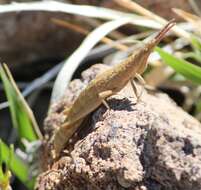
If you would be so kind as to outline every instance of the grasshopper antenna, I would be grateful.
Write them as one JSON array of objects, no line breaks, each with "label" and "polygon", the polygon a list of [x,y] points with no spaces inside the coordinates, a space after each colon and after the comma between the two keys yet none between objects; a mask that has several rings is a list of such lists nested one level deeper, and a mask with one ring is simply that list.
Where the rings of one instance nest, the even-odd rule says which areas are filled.
[{"label": "grasshopper antenna", "polygon": [[175,19],[171,19],[173,20],[170,20],[162,30],[156,35],[155,40],[157,40],[157,42],[161,41],[164,36],[172,27],[176,25]]}]

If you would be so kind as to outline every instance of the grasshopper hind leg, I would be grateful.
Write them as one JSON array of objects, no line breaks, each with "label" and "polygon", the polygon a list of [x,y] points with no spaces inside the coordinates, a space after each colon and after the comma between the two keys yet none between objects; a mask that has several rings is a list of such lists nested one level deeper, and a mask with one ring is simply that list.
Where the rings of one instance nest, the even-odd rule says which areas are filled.
[{"label": "grasshopper hind leg", "polygon": [[106,98],[107,98],[113,94],[112,90],[106,90],[108,91],[104,91],[100,93],[99,92],[99,96],[102,102],[107,109],[111,109],[110,108],[106,100]]},{"label": "grasshopper hind leg", "polygon": [[103,99],[102,102],[107,109],[110,109],[110,107],[107,102],[107,101]]}]

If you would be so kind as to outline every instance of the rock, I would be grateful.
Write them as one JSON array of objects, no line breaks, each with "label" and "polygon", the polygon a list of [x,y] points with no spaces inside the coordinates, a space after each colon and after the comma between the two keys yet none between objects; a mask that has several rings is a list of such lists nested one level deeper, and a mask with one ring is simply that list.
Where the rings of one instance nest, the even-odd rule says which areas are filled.
[{"label": "rock", "polygon": [[58,60],[63,58],[72,53],[75,48],[79,45],[84,36],[71,30],[57,25],[50,20],[53,18],[55,18],[63,20],[70,21],[74,20],[74,23],[78,23],[78,19],[74,16],[56,12],[34,11],[23,11],[19,12],[1,13],[0,16],[0,61],[8,64],[11,69],[17,72],[21,72],[22,67],[28,64],[27,69],[29,68],[31,63],[36,63],[42,60]]},{"label": "rock", "polygon": [[[97,110],[93,112],[89,118],[82,126],[83,127],[73,139],[73,141],[67,145],[60,159],[55,161],[50,159],[47,166],[48,170],[41,174],[38,180],[38,185],[37,189],[41,190],[45,189],[92,190],[121,190],[125,189],[132,190],[196,190],[201,189],[201,124],[195,119],[180,108],[166,95],[162,93],[150,92],[144,91],[140,102],[137,103],[131,87],[128,84],[120,93],[111,97],[108,101],[111,109],[107,110],[104,106],[100,106]],[[51,153],[49,141],[54,131],[63,121],[61,111],[65,105],[70,105],[81,90],[91,78],[89,76],[93,76],[108,67],[101,65],[95,65],[82,74],[83,79],[72,82],[66,92],[65,98],[53,106],[47,119],[45,128],[47,136],[44,146],[49,147],[45,150]],[[73,89],[77,89],[77,91],[73,93]],[[74,88],[70,89],[73,83]],[[58,119],[54,120],[55,115]]]}]

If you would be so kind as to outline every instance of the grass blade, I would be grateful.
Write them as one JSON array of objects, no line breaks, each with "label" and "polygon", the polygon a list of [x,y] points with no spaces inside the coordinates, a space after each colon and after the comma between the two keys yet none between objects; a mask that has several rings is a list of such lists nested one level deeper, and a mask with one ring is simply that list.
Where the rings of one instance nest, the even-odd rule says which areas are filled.
[{"label": "grass blade", "polygon": [[159,53],[161,57],[167,65],[171,66],[175,71],[181,74],[186,78],[196,83],[201,84],[201,67],[195,66],[197,65],[192,64],[189,62],[178,58],[173,55],[166,52],[160,48],[158,47],[156,47],[156,51]]},{"label": "grass blade", "polygon": [[201,25],[201,18],[196,15],[193,14],[180,9],[175,8],[171,9],[179,16],[188,22],[192,24],[192,25],[197,31],[194,32],[198,33],[197,32],[200,34],[201,34],[201,27],[200,29]]},{"label": "grass blade", "polygon": [[[131,0],[113,0],[121,6],[128,9],[129,10],[134,11],[149,18],[151,18],[155,21],[157,21],[163,25],[167,24],[168,21],[165,19],[157,15],[150,11],[151,10],[146,9],[137,3]],[[190,36],[192,35],[181,28],[177,26],[174,26],[172,29],[177,35],[183,37],[189,41],[190,41]]]},{"label": "grass blade", "polygon": [[192,35],[191,39],[191,43],[193,48],[195,52],[199,52],[200,54],[201,50],[201,44],[200,39],[195,36]]},{"label": "grass blade", "polygon": [[132,23],[141,26],[153,28],[157,28],[155,29],[161,28],[161,25],[151,19],[144,18],[141,16],[136,15],[110,9],[106,8],[99,7],[86,5],[77,5],[60,2],[56,1],[50,1],[27,2],[25,3],[15,3],[3,5],[0,5],[0,13],[6,13],[24,11],[38,11],[61,12],[71,14],[75,14],[79,15],[108,20],[111,20],[123,18],[130,18],[132,19]]},{"label": "grass blade", "polygon": [[0,67],[0,76],[3,82],[4,87],[6,94],[8,100],[10,105],[10,109],[13,125],[15,127],[18,129],[18,132],[21,138],[24,138],[30,141],[37,140],[38,138],[42,138],[36,122],[32,112],[28,105],[21,94],[15,83],[13,78],[12,78],[11,74],[6,66],[6,65]]},{"label": "grass blade", "polygon": [[2,148],[1,143],[2,143],[0,140],[0,189],[5,190],[11,189],[10,188],[10,179],[12,175],[11,174],[10,170],[8,168],[8,164],[9,164],[9,167],[12,159],[10,156],[11,156],[11,153],[13,157],[13,151],[12,147],[10,150],[9,148],[10,153],[9,158],[9,162],[10,163],[5,163],[2,158]]},{"label": "grass blade", "polygon": [[33,189],[34,184],[34,180],[33,179],[29,179],[29,173],[28,166],[21,161],[13,152],[11,157],[12,148],[9,148],[1,139],[0,141],[0,157],[1,163],[5,163],[17,178],[29,189]]}]

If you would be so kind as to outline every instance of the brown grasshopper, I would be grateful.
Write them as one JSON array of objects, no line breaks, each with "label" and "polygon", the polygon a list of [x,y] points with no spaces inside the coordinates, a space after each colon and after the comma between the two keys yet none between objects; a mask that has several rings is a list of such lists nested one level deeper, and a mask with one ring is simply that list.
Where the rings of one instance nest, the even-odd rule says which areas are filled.
[{"label": "brown grasshopper", "polygon": [[56,131],[53,137],[53,141],[54,149],[56,157],[64,147],[65,144],[69,139],[76,131],[82,122],[85,117],[103,103],[107,108],[109,108],[105,100],[112,95],[118,93],[121,89],[125,87],[128,82],[130,81],[134,90],[134,91],[137,96],[137,92],[134,82],[133,84],[133,79],[140,76],[145,70],[147,66],[147,60],[154,48],[163,38],[168,31],[175,25],[174,21],[170,21],[153,39],[146,43],[123,62],[111,68],[100,74],[88,84],[88,85],[80,94],[70,108],[64,110],[66,116],[66,120],[62,126]]}]

